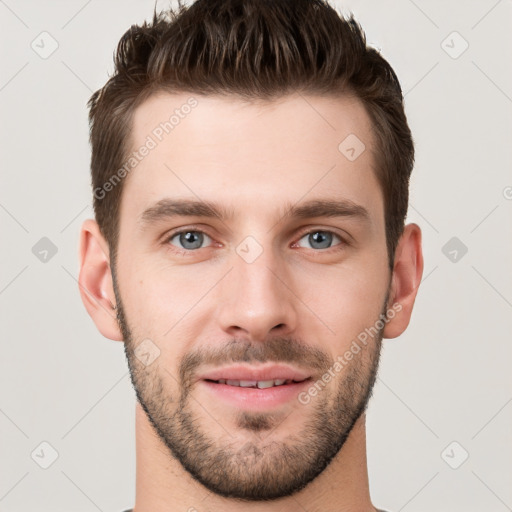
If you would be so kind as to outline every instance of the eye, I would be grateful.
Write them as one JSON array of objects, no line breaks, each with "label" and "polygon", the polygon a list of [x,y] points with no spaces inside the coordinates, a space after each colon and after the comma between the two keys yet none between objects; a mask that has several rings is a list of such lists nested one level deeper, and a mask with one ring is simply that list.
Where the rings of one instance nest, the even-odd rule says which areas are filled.
[{"label": "eye", "polygon": [[[300,247],[307,247],[315,249],[327,249],[332,247],[333,240],[336,239],[341,243],[344,241],[341,238],[333,232],[320,230],[316,230],[305,234],[297,243]],[[303,243],[310,244],[309,246]],[[302,242],[305,240],[307,242]]]},{"label": "eye", "polygon": [[201,248],[204,242],[209,240],[211,243],[211,238],[203,232],[195,230],[186,230],[174,234],[168,238],[168,242],[172,245],[176,246],[180,249],[184,249],[188,251],[192,251]]}]

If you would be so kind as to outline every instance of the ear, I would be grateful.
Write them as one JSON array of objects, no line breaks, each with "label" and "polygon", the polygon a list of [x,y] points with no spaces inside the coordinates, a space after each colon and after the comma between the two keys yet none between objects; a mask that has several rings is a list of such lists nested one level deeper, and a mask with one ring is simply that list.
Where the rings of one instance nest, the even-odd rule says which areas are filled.
[{"label": "ear", "polygon": [[383,338],[395,338],[402,334],[408,326],[423,272],[423,259],[421,243],[421,230],[417,224],[412,223],[405,226],[403,233],[396,248],[390,295],[388,305],[388,310],[395,310],[394,318],[390,316],[383,332]]},{"label": "ear", "polygon": [[83,224],[81,229],[79,255],[80,262],[79,287],[83,304],[102,335],[113,340],[122,341],[123,339],[117,320],[117,316],[114,308],[116,301],[113,289],[112,277],[109,258],[108,244],[101,233],[98,225],[94,220],[88,219]]}]

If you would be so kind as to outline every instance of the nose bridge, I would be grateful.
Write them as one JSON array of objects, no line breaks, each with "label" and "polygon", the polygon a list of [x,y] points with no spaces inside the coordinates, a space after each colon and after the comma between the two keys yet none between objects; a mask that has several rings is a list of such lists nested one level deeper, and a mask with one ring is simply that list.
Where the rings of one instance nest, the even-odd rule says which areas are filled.
[{"label": "nose bridge", "polygon": [[281,334],[292,331],[296,326],[296,313],[293,295],[286,285],[286,268],[277,250],[272,247],[270,242],[264,246],[251,237],[247,237],[237,247],[232,256],[232,264],[233,268],[222,290],[220,319],[223,329],[237,335],[241,330],[252,339],[259,340],[264,340],[274,328],[274,334]]}]

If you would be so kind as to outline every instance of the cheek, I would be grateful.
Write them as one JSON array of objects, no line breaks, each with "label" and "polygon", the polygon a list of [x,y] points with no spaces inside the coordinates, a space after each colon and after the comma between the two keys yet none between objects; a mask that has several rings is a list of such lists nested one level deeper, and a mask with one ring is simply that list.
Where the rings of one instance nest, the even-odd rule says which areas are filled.
[{"label": "cheek", "polygon": [[218,280],[218,276],[212,268],[182,265],[173,265],[161,260],[140,257],[127,260],[120,278],[120,291],[129,324],[149,337],[149,333],[157,339],[162,339],[176,330],[175,326],[181,326],[185,318],[193,317],[195,308],[205,294]]},{"label": "cheek", "polygon": [[[338,353],[367,328],[374,325],[382,311],[386,295],[388,275],[380,263],[372,269],[370,261],[365,265],[355,264],[346,266],[319,268],[302,275],[302,294],[301,298],[315,314],[319,321],[330,328],[323,330],[331,337]],[[310,327],[302,326],[307,332]]]},{"label": "cheek", "polygon": [[131,330],[134,346],[137,347],[146,340],[151,340],[150,347],[158,347],[158,359],[156,363],[147,368],[148,372],[158,376],[163,380],[165,389],[174,389],[179,379],[177,363],[187,352],[189,340],[195,339],[197,332],[189,332],[191,325],[190,320],[194,318],[198,301],[205,292],[204,287],[200,281],[191,282],[187,273],[179,272],[175,269],[163,269],[146,262],[139,267],[133,264],[125,269],[125,278],[122,282],[121,295],[128,325]]}]

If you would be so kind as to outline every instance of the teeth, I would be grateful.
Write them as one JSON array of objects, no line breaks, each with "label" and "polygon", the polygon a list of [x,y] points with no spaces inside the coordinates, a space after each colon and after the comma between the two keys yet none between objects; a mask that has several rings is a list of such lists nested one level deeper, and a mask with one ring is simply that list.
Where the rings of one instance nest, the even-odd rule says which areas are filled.
[{"label": "teeth", "polygon": [[257,385],[257,381],[245,381],[241,380],[243,381],[239,381],[239,386],[242,387],[254,387]]},{"label": "teeth", "polygon": [[259,389],[263,389],[272,387],[275,385],[275,381],[271,380],[267,380],[269,381],[258,381],[257,386]]},{"label": "teeth", "polygon": [[270,388],[275,386],[279,386],[284,384],[293,382],[292,380],[280,379],[269,380],[263,381],[253,381],[222,379],[220,379],[216,382],[223,384],[240,387],[249,387],[263,389]]}]

